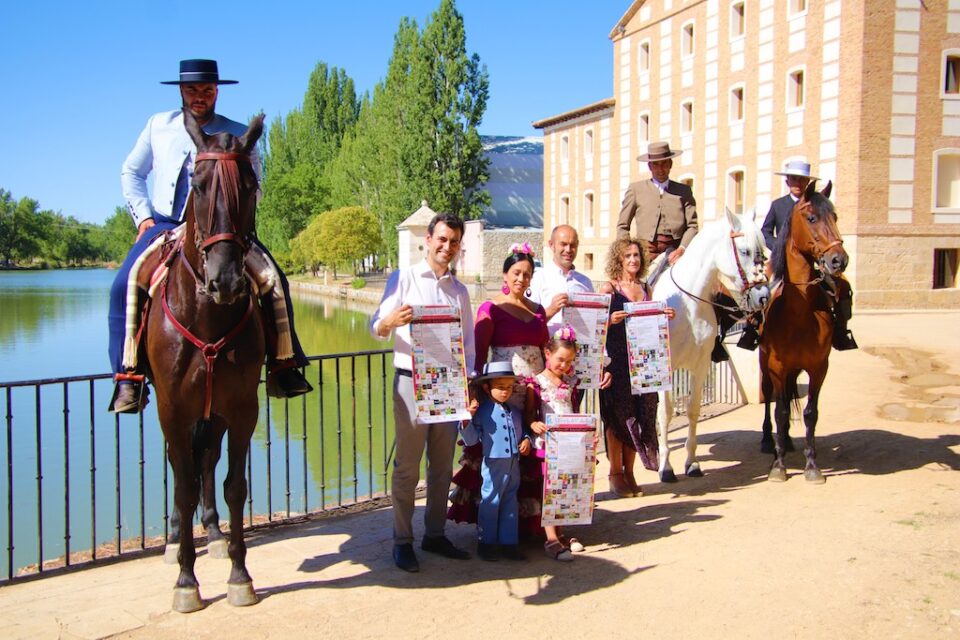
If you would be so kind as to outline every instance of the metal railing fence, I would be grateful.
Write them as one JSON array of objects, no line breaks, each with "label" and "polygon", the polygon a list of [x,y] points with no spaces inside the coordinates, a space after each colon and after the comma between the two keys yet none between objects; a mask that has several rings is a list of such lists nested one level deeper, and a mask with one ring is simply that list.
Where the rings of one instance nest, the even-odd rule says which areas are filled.
[{"label": "metal railing fence", "polygon": [[[0,496],[6,495],[5,522],[0,528],[0,584],[65,567],[93,564],[161,547],[168,534],[173,488],[154,404],[137,416],[118,416],[105,411],[114,386],[109,374],[0,383],[6,431],[0,441],[0,461],[6,464],[6,474],[0,474]],[[300,520],[305,514],[332,510],[389,495],[388,473],[393,435],[392,404],[392,350],[374,350],[314,356],[306,373],[316,392],[291,400],[266,399],[263,384],[260,388],[260,414],[247,461],[248,492],[245,526]],[[701,404],[741,404],[741,394],[731,367],[724,363],[711,367]],[[678,412],[690,387],[686,372],[676,372],[674,382]],[[583,411],[598,414],[597,393],[586,395]],[[228,517],[222,499],[218,504],[222,521]],[[223,478],[225,463],[220,464],[218,483]]]}]

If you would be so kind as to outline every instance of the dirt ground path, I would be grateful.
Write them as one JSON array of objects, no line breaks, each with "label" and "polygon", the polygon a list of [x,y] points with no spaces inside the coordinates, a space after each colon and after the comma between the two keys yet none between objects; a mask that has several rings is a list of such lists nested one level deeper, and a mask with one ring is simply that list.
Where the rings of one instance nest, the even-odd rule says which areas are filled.
[{"label": "dirt ground path", "polygon": [[[319,521],[255,535],[247,560],[262,602],[247,609],[233,609],[224,601],[228,564],[201,555],[196,566],[207,608],[187,616],[168,611],[177,569],[151,557],[0,589],[0,638],[289,638],[499,638],[960,638],[960,366],[959,313],[934,313],[857,315],[853,325],[862,350],[834,354],[821,402],[818,451],[828,482],[816,487],[802,480],[802,452],[789,455],[790,479],[781,485],[766,482],[769,457],[758,453],[762,406],[748,406],[701,424],[700,451],[705,477],[664,485],[650,472],[639,473],[645,496],[614,500],[606,490],[606,462],[601,461],[596,523],[577,532],[588,547],[571,565],[553,562],[532,546],[526,563],[453,562],[421,554],[421,574],[405,575],[391,565],[390,510]],[[474,528],[456,525],[448,532],[457,544],[469,545]],[[673,433],[672,444],[681,448],[686,429]],[[676,452],[673,464],[682,466],[682,452]]]}]

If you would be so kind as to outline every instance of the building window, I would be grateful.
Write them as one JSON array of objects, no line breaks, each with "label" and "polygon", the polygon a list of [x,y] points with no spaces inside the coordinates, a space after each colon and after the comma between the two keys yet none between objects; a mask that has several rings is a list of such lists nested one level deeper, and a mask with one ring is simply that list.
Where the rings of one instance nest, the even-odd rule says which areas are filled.
[{"label": "building window", "polygon": [[690,57],[694,55],[694,22],[689,22],[683,25],[681,35],[681,57]]},{"label": "building window", "polygon": [[638,142],[644,143],[649,141],[649,114],[645,113],[639,116],[638,121],[638,131],[637,136]]},{"label": "building window", "polygon": [[566,163],[569,159],[569,137],[565,135],[561,137],[561,158],[562,162]]},{"label": "building window", "polygon": [[958,288],[958,269],[960,256],[957,248],[949,249],[934,249],[934,262],[933,289]]},{"label": "building window", "polygon": [[942,96],[960,97],[960,50],[952,50],[944,52],[943,65],[943,73]]},{"label": "building window", "polygon": [[638,48],[637,61],[638,68],[641,73],[649,71],[650,67],[650,44],[649,40],[644,40]]},{"label": "building window", "polygon": [[738,86],[731,89],[729,110],[731,122],[739,122],[744,120],[744,90],[743,86]]},{"label": "building window", "polygon": [[804,75],[804,71],[802,69],[789,72],[787,83],[787,108],[803,108],[805,102]]},{"label": "building window", "polygon": [[941,209],[960,210],[960,149],[943,149],[935,152],[934,175],[934,186],[935,190],[934,205],[935,209]]},{"label": "building window", "polygon": [[594,152],[593,137],[593,129],[589,129],[585,131],[584,146],[584,151],[587,158],[591,158]]},{"label": "building window", "polygon": [[729,171],[727,182],[727,194],[726,205],[729,210],[737,214],[742,214],[744,210],[744,191],[745,183],[743,169]]},{"label": "building window", "polygon": [[789,13],[792,17],[795,13],[796,14],[805,12],[807,8],[807,0],[787,0],[788,4]]},{"label": "building window", "polygon": [[693,129],[694,110],[692,101],[688,100],[681,103],[680,115],[681,133],[690,133]]},{"label": "building window", "polygon": [[587,227],[594,227],[594,197],[593,193],[587,193],[584,197],[584,218]]},{"label": "building window", "polygon": [[558,224],[569,224],[569,213],[570,205],[569,196],[562,196],[560,199],[560,208]]},{"label": "building window", "polygon": [[585,271],[589,271],[593,270],[594,266],[594,257],[593,253],[585,253],[584,260]]},{"label": "building window", "polygon": [[731,3],[730,20],[730,34],[731,38],[736,38],[744,36],[745,32],[745,2],[741,0]]}]

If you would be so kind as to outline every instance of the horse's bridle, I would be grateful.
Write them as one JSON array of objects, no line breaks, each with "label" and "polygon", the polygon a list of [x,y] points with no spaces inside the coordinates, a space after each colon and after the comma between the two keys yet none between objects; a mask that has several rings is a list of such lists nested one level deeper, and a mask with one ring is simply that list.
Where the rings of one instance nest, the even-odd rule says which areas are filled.
[{"label": "horse's bridle", "polygon": [[[824,280],[825,275],[825,271],[823,263],[824,255],[833,248],[838,246],[843,247],[843,239],[839,238],[831,242],[821,249],[819,245],[819,239],[818,234],[811,229],[811,238],[813,246],[813,253],[820,275],[812,280],[803,282],[798,282],[790,281],[790,284],[798,286],[805,286],[819,284]],[[813,205],[809,202],[805,202],[807,208]]]},{"label": "horse's bridle", "polygon": [[[744,236],[742,232],[731,231],[729,235],[735,263],[737,267],[738,274],[742,282],[740,292],[742,299],[747,299],[749,290],[767,283],[751,283],[748,278],[739,258],[739,253],[734,239]],[[746,314],[748,311],[738,306],[734,307],[717,303],[711,300],[704,299],[686,290],[677,283],[673,274],[672,265],[669,270],[671,279],[678,290],[690,297],[713,306],[727,311],[733,313],[741,312]]]},{"label": "horse's bridle", "polygon": [[[206,219],[206,229],[202,231],[198,216],[196,216],[195,244],[201,253],[217,242],[226,241],[238,244],[245,253],[249,247],[249,239],[237,233],[237,224],[233,217],[239,210],[239,196],[240,190],[239,163],[251,164],[248,154],[232,152],[201,152],[196,155],[196,162],[215,161],[216,163]],[[218,188],[223,194],[229,214],[230,231],[212,235]]]}]

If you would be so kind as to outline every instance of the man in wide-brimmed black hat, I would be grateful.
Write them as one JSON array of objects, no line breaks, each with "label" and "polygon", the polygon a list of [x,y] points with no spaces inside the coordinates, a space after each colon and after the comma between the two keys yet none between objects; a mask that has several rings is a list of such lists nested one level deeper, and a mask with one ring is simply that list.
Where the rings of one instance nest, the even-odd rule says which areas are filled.
[{"label": "man in wide-brimmed black hat", "polygon": [[[122,165],[121,176],[122,192],[137,229],[137,239],[120,268],[111,289],[109,320],[110,335],[109,354],[117,385],[110,407],[111,412],[136,413],[145,405],[141,374],[135,370],[136,353],[132,345],[125,351],[125,338],[135,326],[136,313],[128,313],[137,303],[136,287],[130,285],[134,264],[156,237],[181,225],[190,190],[196,146],[184,127],[184,111],[188,109],[206,134],[229,133],[238,138],[246,132],[248,126],[215,113],[219,85],[236,84],[234,80],[220,79],[217,61],[205,59],[189,59],[180,61],[179,79],[161,82],[179,86],[183,108],[155,114],[149,118],[134,147]],[[311,391],[311,387],[297,368],[308,364],[294,332],[292,312],[286,279],[266,250],[254,239],[263,254],[262,262],[282,284],[284,300],[272,306],[286,307],[287,318],[276,318],[278,341],[267,340],[271,350],[271,373],[268,377],[268,392],[279,397],[290,397]],[[251,151],[251,164],[259,181],[261,168],[255,146]],[[153,173],[152,197],[147,186],[147,177]]]}]

